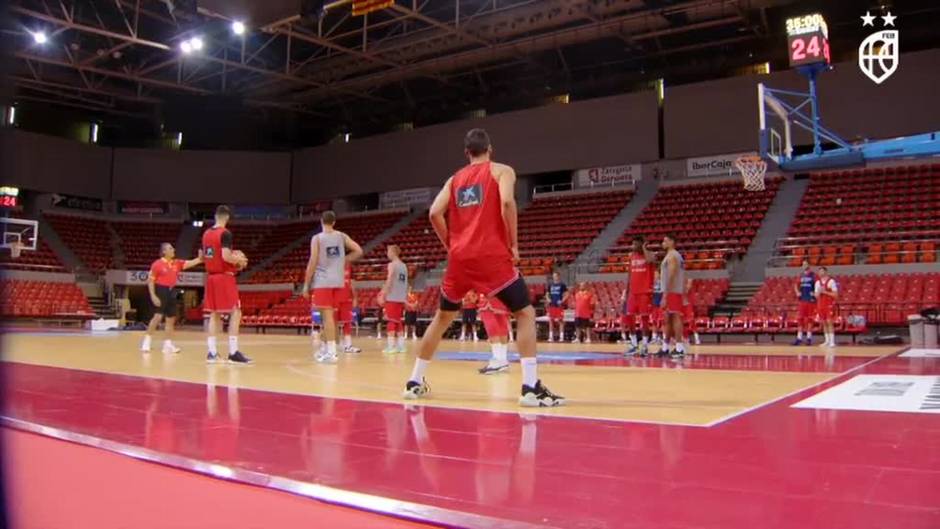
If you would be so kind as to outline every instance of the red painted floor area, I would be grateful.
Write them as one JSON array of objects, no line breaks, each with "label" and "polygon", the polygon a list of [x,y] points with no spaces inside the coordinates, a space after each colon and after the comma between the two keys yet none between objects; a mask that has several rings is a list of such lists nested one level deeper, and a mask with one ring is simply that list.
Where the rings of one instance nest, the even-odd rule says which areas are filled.
[{"label": "red painted floor area", "polygon": [[[238,390],[237,409],[226,388],[17,364],[3,364],[7,386],[6,416],[185,457],[217,462],[234,468],[500,519],[505,523],[475,526],[506,527],[514,520],[544,527],[587,528],[726,529],[833,529],[937,529],[940,525],[940,419],[938,415],[794,409],[789,405],[845,379],[830,382],[708,428],[539,417],[374,403]],[[889,357],[852,373],[940,374],[939,360]]]},{"label": "red painted floor area", "polygon": [[336,529],[362,529],[378,527],[396,529],[429,529],[433,526],[408,522],[357,510],[329,505],[297,496],[143,462],[106,451],[0,427],[0,437],[4,449],[8,514],[11,529],[83,529],[128,528],[140,529],[195,528],[205,529],[330,527]]}]

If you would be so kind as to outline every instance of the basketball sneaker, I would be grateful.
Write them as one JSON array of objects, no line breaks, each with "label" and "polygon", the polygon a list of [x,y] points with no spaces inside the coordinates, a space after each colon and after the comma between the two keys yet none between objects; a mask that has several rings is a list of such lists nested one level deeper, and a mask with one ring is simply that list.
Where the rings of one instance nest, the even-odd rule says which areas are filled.
[{"label": "basketball sneaker", "polygon": [[522,385],[521,396],[519,400],[519,404],[524,407],[552,407],[564,405],[565,399],[561,396],[553,393],[538,380],[533,388],[524,384]]},{"label": "basketball sneaker", "polygon": [[638,347],[635,345],[631,344],[626,350],[624,353],[624,356],[632,356],[637,354],[638,352]]},{"label": "basketball sneaker", "polygon": [[430,388],[427,382],[423,377],[421,382],[417,382],[409,380],[406,384],[405,390],[403,393],[403,398],[409,400],[416,400],[429,394]]},{"label": "basketball sneaker", "polygon": [[359,348],[355,346],[349,345],[351,346],[345,346],[343,349],[345,353],[360,353],[362,352],[361,348]]},{"label": "basketball sneaker", "polygon": [[315,354],[315,360],[317,363],[328,364],[334,364],[338,362],[338,358],[336,354],[330,354],[325,348],[318,350]]},{"label": "basketball sneaker", "polygon": [[640,357],[644,357],[648,356],[649,352],[649,348],[647,343],[643,342],[645,343],[641,343],[639,347],[638,354]]},{"label": "basketball sneaker", "polygon": [[385,354],[395,354],[399,352],[398,348],[393,346],[394,347],[390,347],[387,346],[381,351]]},{"label": "basketball sneaker", "polygon": [[798,346],[803,344],[803,339],[799,338],[796,338],[792,343],[793,346]]},{"label": "basketball sneaker", "polygon": [[206,359],[207,363],[216,363],[219,359],[219,355],[216,353],[209,352]]},{"label": "basketball sneaker", "polygon": [[236,351],[228,356],[228,360],[230,363],[241,364],[250,364],[254,361],[239,351]]},{"label": "basketball sneaker", "polygon": [[151,337],[149,336],[145,336],[142,342],[141,349],[140,347],[141,352],[148,353],[151,351]]},{"label": "basketball sneaker", "polygon": [[168,342],[163,344],[162,349],[163,354],[177,354],[181,352],[181,349],[170,342]]},{"label": "basketball sneaker", "polygon": [[483,375],[488,375],[505,372],[509,371],[509,364],[495,364],[489,363],[483,367],[478,369],[478,372]]},{"label": "basketball sneaker", "polygon": [[404,345],[400,345],[396,350],[397,353],[399,353],[403,354],[408,352],[408,350],[406,346]]}]

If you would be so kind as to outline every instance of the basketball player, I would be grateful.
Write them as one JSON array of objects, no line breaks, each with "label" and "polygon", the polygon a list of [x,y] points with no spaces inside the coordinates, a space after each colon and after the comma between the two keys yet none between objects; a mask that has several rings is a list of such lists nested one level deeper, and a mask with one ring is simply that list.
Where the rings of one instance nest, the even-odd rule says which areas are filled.
[{"label": "basketball player", "polygon": [[408,267],[400,258],[401,250],[397,245],[388,245],[387,250],[387,255],[390,261],[387,268],[387,278],[378,295],[378,304],[384,306],[387,324],[387,346],[383,352],[387,354],[408,352],[405,343],[405,333],[402,320],[408,291]]},{"label": "basketball player", "polygon": [[343,233],[334,229],[336,218],[334,211],[325,211],[321,216],[322,231],[311,238],[310,249],[310,257],[306,268],[303,289],[303,296],[309,299],[311,281],[313,281],[313,305],[321,311],[323,338],[326,342],[326,351],[317,348],[314,355],[316,361],[322,363],[335,363],[337,359],[336,326],[335,309],[337,297],[342,297],[346,264],[351,263],[360,258],[363,252],[359,244]]},{"label": "basketball player", "polygon": [[202,264],[202,256],[186,261],[175,258],[175,249],[171,243],[161,243],[161,257],[152,263],[147,285],[151,300],[155,308],[154,314],[148,325],[141,347],[142,352],[149,353],[151,349],[151,336],[156,330],[161,320],[165,320],[165,337],[162,348],[162,353],[179,353],[180,349],[173,344],[172,340],[177,312],[177,298],[174,290],[180,272]]},{"label": "basketball player", "polygon": [[632,251],[630,257],[630,268],[626,306],[627,321],[632,321],[634,331],[630,338],[630,347],[625,353],[629,355],[639,352],[642,357],[648,354],[648,335],[652,304],[652,297],[655,269],[655,257],[642,236],[636,236],[632,243]]},{"label": "basketball player", "polygon": [[822,324],[825,338],[821,346],[826,347],[836,347],[834,329],[835,307],[836,300],[838,296],[838,286],[835,280],[829,276],[826,267],[819,267],[819,276],[815,285],[815,292],[817,299],[817,304],[818,316]]},{"label": "basketball player", "polygon": [[343,340],[342,344],[344,353],[360,353],[361,349],[352,345],[352,339],[353,308],[357,303],[357,294],[353,285],[352,276],[352,268],[351,264],[347,262],[344,271],[344,282],[343,287],[337,296],[335,309],[339,326],[342,332]]},{"label": "basketball player", "polygon": [[429,215],[434,230],[448,251],[448,264],[441,287],[441,305],[420,343],[419,354],[404,392],[404,399],[414,399],[427,395],[429,391],[424,375],[445,331],[456,317],[463,296],[472,289],[500,299],[516,317],[518,328],[517,337],[522,375],[520,405],[529,407],[556,406],[564,404],[564,398],[551,392],[537,377],[535,312],[524,280],[514,265],[519,258],[517,208],[514,195],[516,177],[513,169],[506,165],[491,162],[492,148],[488,134],[483,129],[473,129],[465,135],[464,148],[469,164],[448,179],[432,204]]},{"label": "basketball player", "polygon": [[564,343],[565,337],[564,328],[565,324],[564,319],[564,310],[569,298],[568,286],[561,279],[561,275],[557,272],[552,273],[552,280],[548,286],[546,295],[548,322],[548,342],[554,342],[554,326],[558,325],[559,341]]},{"label": "basketball player", "polygon": [[238,350],[238,338],[241,316],[240,303],[235,275],[237,271],[247,266],[247,259],[242,252],[233,250],[233,235],[226,227],[231,217],[231,207],[221,205],[216,208],[214,226],[205,231],[202,238],[202,256],[206,271],[204,309],[209,313],[207,362],[212,363],[218,361],[217,342],[217,334],[221,327],[221,314],[225,313],[229,314],[229,363],[248,364],[252,360]]},{"label": "basketball player", "polygon": [[417,336],[416,332],[417,328],[418,308],[419,300],[417,295],[409,285],[407,298],[405,304],[404,330],[406,338],[408,337],[410,328],[412,340],[417,340]]},{"label": "basketball player", "polygon": [[697,331],[695,321],[695,310],[696,298],[693,290],[694,284],[694,280],[690,278],[686,280],[685,290],[685,294],[683,298],[683,321],[684,325],[683,342],[693,341],[696,346],[701,344],[699,333]]},{"label": "basketball player", "polygon": [[487,364],[478,370],[480,374],[486,375],[509,371],[508,357],[508,345],[510,328],[509,311],[503,303],[495,298],[480,297],[484,302],[479,310],[480,317],[483,323],[491,348],[492,355]]},{"label": "basketball player", "polygon": [[462,301],[462,324],[461,328],[460,341],[466,341],[468,333],[472,334],[472,338],[474,342],[478,342],[478,336],[477,321],[479,300],[478,295],[473,289],[467,292]]},{"label": "basketball player", "polygon": [[805,259],[802,262],[802,271],[798,281],[794,285],[794,292],[799,301],[798,310],[798,329],[797,338],[793,343],[794,347],[803,344],[808,345],[812,345],[812,332],[813,320],[816,315],[817,300],[815,291],[816,289],[817,278],[810,266],[809,260]]},{"label": "basketball player", "polygon": [[580,343],[581,334],[584,336],[584,343],[591,343],[591,332],[592,320],[596,303],[594,295],[588,288],[585,282],[578,283],[578,290],[575,295],[575,336],[571,343],[575,344]]},{"label": "basketball player", "polygon": [[667,252],[661,264],[660,276],[662,283],[663,298],[662,305],[665,317],[664,322],[664,344],[658,356],[673,355],[680,356],[685,354],[685,347],[682,341],[683,333],[683,297],[685,293],[684,263],[681,255],[676,249],[676,240],[672,234],[664,236],[662,246]]}]

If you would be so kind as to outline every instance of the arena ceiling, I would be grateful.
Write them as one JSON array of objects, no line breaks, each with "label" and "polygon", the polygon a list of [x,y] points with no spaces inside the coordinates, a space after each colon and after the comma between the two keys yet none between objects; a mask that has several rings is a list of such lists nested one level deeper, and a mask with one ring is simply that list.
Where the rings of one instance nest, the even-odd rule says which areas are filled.
[{"label": "arena ceiling", "polygon": [[[859,12],[887,4],[904,20],[917,20],[921,31],[905,30],[905,47],[936,45],[939,7],[935,1],[911,1],[669,0],[398,0],[389,8],[364,16],[353,16],[348,5],[331,8],[318,20],[293,16],[247,24],[245,36],[234,35],[230,24],[241,15],[224,7],[247,2],[200,2],[198,12],[191,15],[170,0],[12,0],[2,31],[4,48],[12,51],[16,98],[82,108],[96,112],[144,117],[182,97],[225,97],[257,109],[314,117],[325,129],[370,132],[388,130],[400,123],[422,124],[448,120],[479,108],[495,111],[530,106],[559,93],[581,98],[625,92],[661,76],[671,83],[728,75],[734,70],[768,60],[785,67],[784,18],[823,9],[829,20],[835,53],[853,53],[863,34],[857,19]],[[265,0],[264,5],[286,13],[297,11],[298,0]],[[203,39],[203,50],[182,54],[180,44],[196,35]],[[49,40],[39,45],[32,35],[43,30]]]}]

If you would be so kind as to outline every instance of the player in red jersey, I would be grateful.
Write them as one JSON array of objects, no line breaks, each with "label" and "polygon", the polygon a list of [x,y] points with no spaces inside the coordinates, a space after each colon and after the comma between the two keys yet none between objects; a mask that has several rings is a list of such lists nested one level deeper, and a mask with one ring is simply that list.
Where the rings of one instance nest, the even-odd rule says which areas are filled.
[{"label": "player in red jersey", "polygon": [[469,335],[475,343],[479,338],[479,331],[477,325],[477,319],[480,299],[477,293],[472,289],[463,297],[461,306],[462,316],[462,320],[461,331],[459,341],[465,341]]},{"label": "player in red jersey", "polygon": [[409,286],[408,294],[405,305],[405,313],[404,322],[405,336],[409,336],[409,328],[411,334],[412,340],[417,340],[417,325],[419,302],[418,294]]},{"label": "player in red jersey", "polygon": [[488,298],[481,296],[481,301],[479,311],[491,348],[492,356],[486,365],[478,370],[480,374],[488,375],[508,371],[509,367],[508,358],[508,347],[510,328],[509,310],[502,302],[495,298]]},{"label": "player in red jersey", "polygon": [[217,334],[221,327],[221,314],[225,313],[229,314],[229,361],[235,363],[248,363],[252,361],[238,350],[238,336],[241,316],[240,303],[235,275],[240,270],[247,266],[247,259],[244,254],[233,249],[233,235],[226,227],[231,217],[231,208],[221,204],[215,210],[215,225],[204,232],[202,238],[202,254],[206,271],[204,309],[209,313],[207,361],[211,363],[218,360],[217,343]]},{"label": "player in red jersey", "polygon": [[663,346],[657,355],[661,356],[670,355],[681,356],[685,354],[685,345],[682,340],[683,336],[683,299],[685,292],[685,275],[683,258],[676,248],[676,237],[670,233],[663,237],[662,247],[666,250],[666,254],[661,264],[660,274],[663,294],[661,306],[665,315],[664,326]]},{"label": "player in red jersey", "polygon": [[345,353],[360,353],[361,349],[352,345],[352,339],[353,308],[357,303],[357,294],[354,287],[352,277],[352,268],[351,264],[347,263],[344,272],[344,285],[334,301],[336,302],[335,310],[337,315],[337,321],[342,332],[343,339],[342,346]]},{"label": "player in red jersey", "polygon": [[696,329],[695,320],[695,313],[696,297],[693,290],[694,286],[694,279],[688,278],[686,282],[685,294],[683,300],[683,309],[684,341],[689,342],[694,342],[695,346],[701,344],[700,336]]},{"label": "player in red jersey", "polygon": [[630,337],[630,346],[626,352],[627,355],[639,353],[642,357],[648,353],[649,333],[652,305],[652,295],[655,271],[655,256],[648,248],[646,241],[642,236],[636,236],[632,243],[632,251],[630,255],[630,269],[625,311],[628,316],[628,322],[633,324],[633,332]]},{"label": "player in red jersey", "polygon": [[162,348],[162,353],[179,353],[180,349],[173,344],[172,340],[177,312],[177,295],[174,289],[177,283],[179,272],[198,266],[203,262],[201,256],[190,260],[175,259],[175,249],[171,243],[161,243],[161,257],[152,263],[148,280],[148,288],[151,300],[155,308],[154,314],[148,325],[141,347],[142,352],[149,353],[151,349],[151,336],[156,330],[161,320],[165,320],[165,338]]},{"label": "player in red jersey", "polygon": [[836,310],[836,300],[838,296],[838,286],[836,281],[828,275],[827,267],[819,267],[818,272],[818,278],[815,285],[815,291],[817,302],[817,312],[824,331],[825,338],[821,346],[826,347],[836,347],[835,338],[834,321]]},{"label": "player in red jersey", "polygon": [[515,315],[518,327],[517,340],[521,357],[522,379],[520,406],[555,406],[564,404],[564,398],[553,393],[541,383],[537,375],[535,314],[525,282],[513,263],[519,260],[517,207],[514,196],[516,178],[514,170],[509,166],[491,161],[492,148],[488,134],[483,129],[472,129],[465,137],[463,149],[470,163],[448,179],[431,206],[429,215],[432,226],[448,253],[448,265],[442,282],[440,307],[422,339],[418,357],[405,389],[404,398],[413,399],[427,395],[429,391],[424,375],[444,333],[455,319],[464,295],[472,290],[497,298]]},{"label": "player in red jersey", "polygon": [[578,290],[575,294],[575,336],[571,343],[580,343],[582,334],[584,337],[584,343],[591,343],[591,332],[592,320],[596,304],[596,299],[594,293],[589,290],[585,282],[580,282],[578,286]]}]

